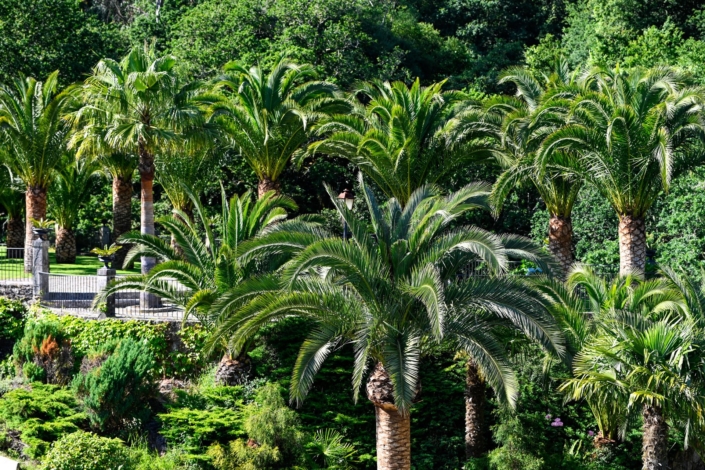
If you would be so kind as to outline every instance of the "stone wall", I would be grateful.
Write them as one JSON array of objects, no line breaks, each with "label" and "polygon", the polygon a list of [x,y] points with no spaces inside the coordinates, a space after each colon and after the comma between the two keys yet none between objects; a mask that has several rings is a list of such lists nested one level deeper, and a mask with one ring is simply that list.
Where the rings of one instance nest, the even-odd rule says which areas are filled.
[{"label": "stone wall", "polygon": [[18,300],[27,303],[31,302],[33,299],[32,284],[10,284],[0,283],[0,297],[4,297],[8,298],[12,300]]}]

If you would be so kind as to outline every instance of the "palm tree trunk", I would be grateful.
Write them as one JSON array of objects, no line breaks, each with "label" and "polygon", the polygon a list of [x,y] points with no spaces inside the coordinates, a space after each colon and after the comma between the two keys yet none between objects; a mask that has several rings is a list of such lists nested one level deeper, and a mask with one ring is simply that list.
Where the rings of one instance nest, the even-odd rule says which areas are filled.
[{"label": "palm tree trunk", "polygon": [[234,358],[228,353],[225,353],[217,367],[215,378],[217,384],[227,386],[234,386],[246,384],[248,380],[252,379],[253,373],[252,361],[247,352],[241,354]]},{"label": "palm tree trunk", "polygon": [[275,191],[278,195],[280,192],[280,183],[277,181],[273,181],[267,176],[266,176],[258,182],[258,198],[262,198],[264,194],[270,191]]},{"label": "palm tree trunk", "polygon": [[549,250],[556,258],[560,264],[564,278],[568,274],[573,263],[572,243],[573,231],[571,218],[557,215],[551,213],[549,221]]},{"label": "palm tree trunk", "polygon": [[[155,235],[154,213],[153,202],[153,184],[155,173],[154,157],[144,143],[140,142],[139,149],[139,162],[138,167],[140,176],[141,190],[141,234]],[[156,308],[159,304],[159,300],[155,295],[142,292],[140,295],[140,307],[143,309]],[[146,257],[144,256],[140,258],[141,264],[141,274],[147,274],[156,264],[156,259],[152,257]]]},{"label": "palm tree trunk", "polygon": [[[177,209],[181,211],[187,216],[188,220],[184,220],[185,223],[191,223],[194,219],[193,212],[193,208],[190,204],[185,207]],[[174,236],[172,233],[170,242],[171,246],[179,255],[183,255],[183,250],[176,241]],[[181,216],[175,215],[176,218],[181,219],[183,218]]]},{"label": "palm tree trunk", "polygon": [[410,414],[402,415],[394,404],[393,385],[389,376],[381,363],[377,363],[375,369],[368,380],[367,387],[368,399],[375,405],[377,465],[378,470],[407,470],[411,469],[410,432]]},{"label": "palm tree trunk", "polygon": [[643,275],[645,271],[646,253],[646,238],[645,221],[643,217],[635,217],[630,215],[620,214],[619,229],[620,263],[620,275],[625,275],[630,272],[635,272]]},{"label": "palm tree trunk", "polygon": [[668,463],[668,426],[665,420],[660,407],[656,406],[645,405],[642,412],[643,418],[643,430],[642,457],[643,465],[642,470],[665,470],[669,468]]},{"label": "palm tree trunk", "polygon": [[24,223],[21,218],[9,218],[7,225],[7,238],[6,242],[8,248],[22,248],[24,245],[24,229],[23,225]]},{"label": "palm tree trunk", "polygon": [[[125,178],[118,176],[113,178],[112,185],[113,209],[113,225],[112,240],[114,244],[121,235],[130,231],[132,227],[132,215],[131,210],[132,188],[131,177]],[[116,269],[122,269],[126,255],[130,247],[126,244],[115,255],[112,266]]]},{"label": "palm tree trunk", "polygon": [[468,459],[482,456],[486,449],[485,442],[484,423],[485,421],[484,410],[486,387],[485,383],[480,376],[476,363],[471,359],[469,359],[466,366],[466,376],[465,399],[466,410],[465,417],[465,444],[466,456]]},{"label": "palm tree trunk", "polygon": [[75,236],[72,230],[62,227],[60,227],[57,232],[55,247],[56,262],[63,264],[74,264],[76,260],[76,241]]},{"label": "palm tree trunk", "polygon": [[40,220],[46,218],[47,202],[47,188],[41,187],[36,187],[28,186],[26,193],[26,213],[25,236],[25,243],[24,266],[25,272],[32,272],[32,243],[35,236],[32,230],[33,224],[31,219]]}]

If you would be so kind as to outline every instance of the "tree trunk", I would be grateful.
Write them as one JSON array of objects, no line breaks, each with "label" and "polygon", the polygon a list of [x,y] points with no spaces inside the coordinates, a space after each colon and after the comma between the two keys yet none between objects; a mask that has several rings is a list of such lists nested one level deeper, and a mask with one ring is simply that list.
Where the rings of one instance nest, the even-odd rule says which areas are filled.
[{"label": "tree trunk", "polygon": [[75,236],[72,230],[60,227],[57,232],[55,248],[56,262],[62,264],[75,264],[76,258],[76,241]]},{"label": "tree trunk", "polygon": [[[183,220],[181,216],[174,214],[174,217],[186,223],[192,223],[194,219],[193,208],[190,204],[185,207],[177,209],[184,213],[189,220]],[[170,242],[171,246],[175,251],[178,255],[183,255],[183,250],[176,241],[174,236],[172,233]]]},{"label": "tree trunk", "polygon": [[265,194],[269,191],[275,191],[276,194],[280,194],[280,183],[277,181],[272,181],[269,177],[265,177],[259,181],[258,186],[258,198],[262,198],[264,194]]},{"label": "tree trunk", "polygon": [[551,214],[549,221],[549,250],[556,258],[560,264],[564,278],[567,276],[573,263],[572,242],[573,231],[571,218]]},{"label": "tree trunk", "polygon": [[245,353],[233,359],[227,352],[221,360],[215,373],[216,383],[220,385],[230,386],[243,385],[253,377],[253,370],[251,358]]},{"label": "tree trunk", "polygon": [[[155,173],[154,157],[142,142],[140,142],[139,149],[139,162],[138,167],[140,176],[141,188],[141,234],[155,235],[154,213],[153,202],[153,184]],[[160,301],[155,295],[144,292],[140,293],[140,308],[147,309],[158,307]],[[143,275],[149,273],[156,264],[156,259],[152,257],[146,257],[144,256],[140,258],[141,264],[141,272]]]},{"label": "tree trunk", "polygon": [[9,218],[7,225],[7,238],[6,242],[8,248],[22,248],[24,245],[24,224],[22,218]]},{"label": "tree trunk", "polygon": [[643,466],[641,470],[665,470],[669,468],[668,461],[668,426],[665,420],[660,407],[645,405],[643,409],[643,432],[642,455]]},{"label": "tree trunk", "polygon": [[483,379],[479,376],[479,371],[475,362],[471,359],[469,359],[466,366],[466,376],[465,399],[466,410],[465,417],[465,445],[466,455],[467,459],[481,457],[486,452],[485,431],[484,427],[485,421],[484,410],[486,390],[486,386]]},{"label": "tree trunk", "polygon": [[32,219],[41,220],[46,218],[47,202],[47,188],[39,187],[34,187],[28,186],[26,193],[26,215],[25,238],[25,243],[24,264],[25,272],[32,272],[32,242],[35,236],[32,230],[33,226]]},{"label": "tree trunk", "polygon": [[634,272],[643,275],[645,271],[646,253],[646,238],[645,221],[643,217],[634,217],[630,215],[620,215],[619,228],[620,262],[620,275],[626,275],[627,273]]},{"label": "tree trunk", "polygon": [[[132,215],[131,210],[132,188],[131,178],[114,177],[112,183],[113,211],[113,224],[112,239],[113,243],[117,242],[118,238],[122,235],[130,231],[132,227]],[[122,269],[126,255],[130,248],[130,245],[125,245],[114,255],[113,266],[116,269]]]},{"label": "tree trunk", "polygon": [[389,376],[381,363],[377,363],[375,369],[368,380],[367,391],[368,399],[375,405],[377,465],[378,470],[409,470],[411,466],[410,435],[410,414],[402,415],[394,404],[393,385]]}]

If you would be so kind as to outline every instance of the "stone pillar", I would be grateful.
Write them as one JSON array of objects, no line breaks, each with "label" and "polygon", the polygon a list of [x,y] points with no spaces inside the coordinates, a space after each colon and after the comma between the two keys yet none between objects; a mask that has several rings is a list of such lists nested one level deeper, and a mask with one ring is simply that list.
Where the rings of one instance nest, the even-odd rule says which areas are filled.
[{"label": "stone pillar", "polygon": [[[105,267],[102,267],[97,270],[97,286],[99,291],[104,290],[115,278],[116,270]],[[115,295],[109,295],[106,300],[106,309],[104,313],[106,317],[115,317],[116,311]]]},{"label": "stone pillar", "polygon": [[50,272],[48,249],[49,251],[49,241],[41,238],[37,238],[32,243],[33,250],[32,255],[33,290],[33,297],[41,299],[44,294],[48,293],[49,287],[49,278],[47,274]]}]

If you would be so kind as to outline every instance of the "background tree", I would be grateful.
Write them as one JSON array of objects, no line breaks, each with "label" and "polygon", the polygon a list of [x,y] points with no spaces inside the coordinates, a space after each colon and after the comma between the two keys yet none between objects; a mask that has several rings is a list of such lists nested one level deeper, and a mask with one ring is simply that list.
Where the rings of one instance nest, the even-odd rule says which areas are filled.
[{"label": "background tree", "polygon": [[646,256],[646,239],[645,216],[662,191],[667,191],[676,171],[694,164],[701,154],[700,142],[704,135],[703,119],[701,110],[703,99],[702,90],[691,87],[687,77],[678,71],[667,68],[656,68],[651,70],[635,69],[630,71],[595,69],[583,78],[586,91],[574,97],[569,123],[548,137],[541,152],[542,165],[546,165],[549,158],[562,150],[580,154],[582,175],[596,187],[609,202],[619,216],[620,272],[624,275],[632,271],[644,273]]},{"label": "background tree", "polygon": [[[133,219],[132,218],[133,177],[138,161],[137,155],[133,154],[111,152],[100,156],[98,160],[109,174],[112,181],[112,231],[111,235],[113,243],[116,243],[120,236],[132,230]],[[122,269],[126,267],[124,261],[130,246],[123,246],[114,256],[112,263],[113,269]]]},{"label": "background tree", "polygon": [[[410,468],[410,410],[419,393],[418,368],[423,355],[447,336],[452,338],[483,367],[491,384],[511,396],[512,386],[504,387],[508,372],[493,354],[503,354],[491,337],[471,325],[478,325],[478,318],[464,301],[484,290],[493,290],[497,285],[467,285],[456,290],[446,286],[476,255],[500,272],[506,268],[507,255],[527,245],[527,241],[510,237],[505,239],[473,227],[451,230],[451,223],[470,209],[482,206],[488,188],[481,184],[471,185],[442,198],[429,186],[420,187],[412,196],[404,210],[394,198],[381,208],[361,179],[361,190],[366,200],[371,220],[369,225],[355,215],[329,190],[330,197],[353,234],[351,242],[319,235],[315,237],[282,231],[251,242],[242,252],[266,252],[277,254],[302,245],[302,238],[307,240],[306,246],[283,269],[284,291],[280,291],[276,282],[266,293],[261,284],[243,287],[238,298],[233,295],[212,307],[222,315],[213,340],[235,333],[236,345],[246,341],[264,324],[294,314],[311,319],[316,326],[300,348],[291,383],[291,400],[300,404],[306,396],[323,362],[338,346],[350,342],[354,345],[353,391],[356,399],[367,372],[367,397],[375,406],[377,425],[377,458],[379,468]],[[548,342],[560,341],[545,330],[541,318],[520,314],[508,305],[504,311],[498,304],[509,301],[490,296],[476,297],[474,307],[497,308],[505,317],[522,318],[524,329]],[[468,311],[453,308],[455,300],[468,307]]]},{"label": "background tree", "polygon": [[[184,83],[177,73],[177,61],[171,56],[156,57],[154,49],[145,46],[133,48],[119,63],[110,59],[101,60],[83,86],[84,107],[75,115],[77,126],[89,125],[103,129],[107,145],[116,151],[137,155],[141,186],[141,233],[154,235],[153,183],[155,175],[155,154],[170,147],[185,146],[190,138],[197,138],[206,120],[201,108],[211,102],[201,93],[202,85],[198,82]],[[154,267],[155,259],[144,256],[141,260],[141,270],[145,274]],[[156,299],[151,298],[145,302],[153,304]]]},{"label": "background tree", "polygon": [[58,72],[54,72],[42,83],[30,77],[25,78],[21,76],[5,84],[0,84],[0,133],[2,133],[1,148],[3,161],[26,186],[25,271],[30,272],[32,265],[32,245],[33,236],[31,219],[40,220],[46,218],[47,206],[47,192],[53,177],[53,172],[61,163],[68,127],[63,121],[63,116],[67,111],[72,100],[69,90],[59,91]]},{"label": "background tree", "polygon": [[312,80],[315,76],[313,68],[307,65],[298,65],[282,57],[268,75],[258,66],[247,69],[238,63],[230,62],[224,67],[224,76],[218,79],[217,88],[223,92],[225,99],[213,106],[213,118],[223,131],[230,146],[244,158],[259,178],[258,193],[260,197],[272,190],[279,192],[280,186],[278,179],[293,157],[307,141],[309,128],[326,113],[337,112],[347,109],[346,103],[336,97],[338,88],[330,83]]},{"label": "background tree", "polygon": [[[5,232],[6,230],[6,244],[7,248],[22,248],[24,245],[24,223],[23,218],[25,202],[24,196],[20,190],[21,185],[6,168],[1,168],[0,173],[0,201],[0,206],[4,211],[6,215]],[[21,253],[11,249],[6,255],[8,258],[13,257],[21,257]]]},{"label": "background tree", "polygon": [[56,263],[75,264],[77,254],[75,228],[78,216],[79,207],[85,203],[90,187],[91,180],[96,176],[97,168],[96,163],[81,159],[77,159],[73,153],[66,153],[63,158],[63,163],[56,171],[56,176],[48,195],[50,217],[56,222],[57,228],[55,247]]}]

